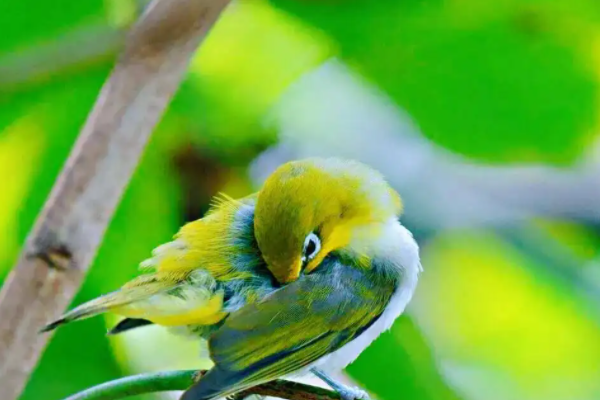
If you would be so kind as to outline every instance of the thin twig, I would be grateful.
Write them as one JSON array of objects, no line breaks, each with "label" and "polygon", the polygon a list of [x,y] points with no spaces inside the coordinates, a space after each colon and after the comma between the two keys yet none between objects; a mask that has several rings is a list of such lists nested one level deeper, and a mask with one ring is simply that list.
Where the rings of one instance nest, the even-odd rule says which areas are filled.
[{"label": "thin twig", "polygon": [[[135,395],[165,391],[178,391],[185,390],[193,384],[198,371],[191,370],[175,371],[143,374],[122,378],[93,387],[69,397],[64,400],[115,400]],[[247,390],[236,395],[236,398],[241,399],[251,395],[259,395],[268,396],[291,400],[340,400],[339,394],[333,391],[300,383],[282,380],[276,380]]]},{"label": "thin twig", "polygon": [[54,37],[50,41],[8,53],[0,55],[0,92],[5,93],[29,89],[31,85],[37,85],[57,75],[71,73],[79,66],[112,60],[124,41],[123,32],[106,24],[98,24],[90,26],[79,27],[59,37]]},{"label": "thin twig", "polygon": [[104,383],[90,388],[69,397],[64,400],[113,400],[141,394],[166,391],[177,391],[184,390],[193,384],[195,375],[197,371],[188,370],[182,371],[174,371],[142,374],[123,378]]},{"label": "thin twig", "polygon": [[68,305],[79,288],[86,271],[94,257],[115,208],[137,164],[147,140],[182,79],[192,55],[229,0],[154,0],[137,24],[130,31],[123,51],[111,75],[105,84],[35,226],[19,259],[0,292],[0,386],[3,400],[12,400],[18,397],[50,336],[37,334],[38,330],[51,319],[57,317]]}]

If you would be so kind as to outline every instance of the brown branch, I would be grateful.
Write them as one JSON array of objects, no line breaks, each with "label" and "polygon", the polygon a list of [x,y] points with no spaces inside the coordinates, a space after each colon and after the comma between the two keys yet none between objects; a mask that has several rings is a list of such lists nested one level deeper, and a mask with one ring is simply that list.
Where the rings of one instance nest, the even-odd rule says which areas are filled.
[{"label": "brown branch", "polygon": [[17,399],[48,340],[47,335],[37,335],[38,330],[68,306],[77,291],[102,239],[105,230],[140,157],[148,138],[182,79],[190,58],[229,0],[154,0],[129,34],[123,51],[114,69],[104,86],[35,226],[17,263],[0,292],[0,384],[3,400]]},{"label": "brown branch", "polygon": [[251,388],[236,395],[235,399],[244,399],[251,395],[257,395],[268,396],[290,400],[337,400],[341,399],[340,395],[334,391],[301,383],[283,380],[276,380]]}]

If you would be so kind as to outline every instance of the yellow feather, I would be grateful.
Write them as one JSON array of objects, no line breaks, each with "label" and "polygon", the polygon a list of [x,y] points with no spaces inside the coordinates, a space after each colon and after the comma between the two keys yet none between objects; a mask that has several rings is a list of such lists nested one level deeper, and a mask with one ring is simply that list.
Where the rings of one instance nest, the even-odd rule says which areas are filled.
[{"label": "yellow feather", "polygon": [[228,314],[222,311],[223,303],[223,293],[218,293],[194,308],[180,307],[180,311],[171,312],[166,314],[164,313],[165,305],[170,299],[162,299],[153,307],[151,304],[123,306],[112,311],[125,317],[146,319],[160,325],[167,326],[200,325],[211,325],[217,323]]},{"label": "yellow feather", "polygon": [[230,240],[232,236],[232,225],[237,212],[244,203],[240,200],[235,200],[222,193],[214,202],[213,207],[204,218],[184,225],[176,235],[172,246],[167,246],[163,252],[158,251],[152,260],[145,261],[146,265],[153,264],[155,269],[160,273],[169,271],[178,272],[187,272],[197,269],[207,270],[216,280],[228,280],[249,277],[248,273],[236,270],[230,261],[231,245]]}]

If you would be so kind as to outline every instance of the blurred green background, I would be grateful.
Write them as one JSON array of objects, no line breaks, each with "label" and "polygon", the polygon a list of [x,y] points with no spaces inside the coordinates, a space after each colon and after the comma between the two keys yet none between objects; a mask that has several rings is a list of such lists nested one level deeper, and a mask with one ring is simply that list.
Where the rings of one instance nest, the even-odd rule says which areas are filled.
[{"label": "blurred green background", "polygon": [[[268,118],[290,87],[334,57],[418,123],[421,139],[467,163],[505,168],[520,165],[546,166],[562,172],[600,165],[598,147],[600,60],[600,3],[594,0],[504,0],[489,2],[474,0],[289,0],[265,1],[237,1],[229,7],[194,58],[188,74],[151,141],[110,226],[93,266],[75,304],[114,289],[137,274],[137,265],[156,246],[170,239],[182,223],[202,216],[212,195],[222,190],[235,198],[255,190],[257,183],[247,172],[258,155],[283,141],[278,128]],[[382,400],[459,399],[600,399],[600,227],[598,214],[576,219],[544,217],[543,212],[507,227],[471,226],[431,229],[443,214],[409,219],[420,204],[407,202],[407,223],[420,241],[425,272],[409,311],[346,370],[351,378]],[[0,177],[0,279],[5,279],[111,67],[127,29],[143,9],[143,2],[132,0],[3,0],[0,4]],[[110,339],[104,333],[116,321],[109,316],[67,326],[57,331],[21,399],[58,399],[97,383],[135,372],[208,366],[197,343],[175,337],[157,327],[144,328]],[[600,171],[598,167],[580,194],[591,210],[600,209]],[[301,101],[293,110],[299,121],[310,119]],[[447,193],[444,203],[460,202],[460,193]],[[320,149],[320,141],[312,139],[312,147]],[[427,180],[445,179],[433,173]],[[334,138],[343,147],[344,136]]]}]

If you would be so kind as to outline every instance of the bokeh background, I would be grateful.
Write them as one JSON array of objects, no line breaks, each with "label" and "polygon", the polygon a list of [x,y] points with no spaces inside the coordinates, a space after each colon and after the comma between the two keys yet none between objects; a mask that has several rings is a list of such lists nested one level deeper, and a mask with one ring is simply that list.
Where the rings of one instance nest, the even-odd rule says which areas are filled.
[{"label": "bokeh background", "polygon": [[[188,74],[151,141],[112,222],[91,271],[74,303],[78,303],[114,289],[136,274],[137,265],[155,246],[169,240],[182,223],[203,216],[211,196],[222,190],[235,198],[255,190],[265,176],[283,161],[313,155],[334,155],[359,159],[381,170],[405,198],[405,222],[420,242],[425,271],[409,311],[346,370],[348,376],[382,400],[506,400],[599,400],[600,396],[600,4],[595,0],[323,0],[240,0],[230,6],[194,58]],[[0,278],[5,279],[113,63],[128,27],[142,11],[145,2],[133,0],[1,0],[0,13]],[[150,326],[111,339],[104,335],[114,318],[93,318],[57,331],[21,399],[58,399],[100,382],[136,372],[207,366],[198,344]]]}]

